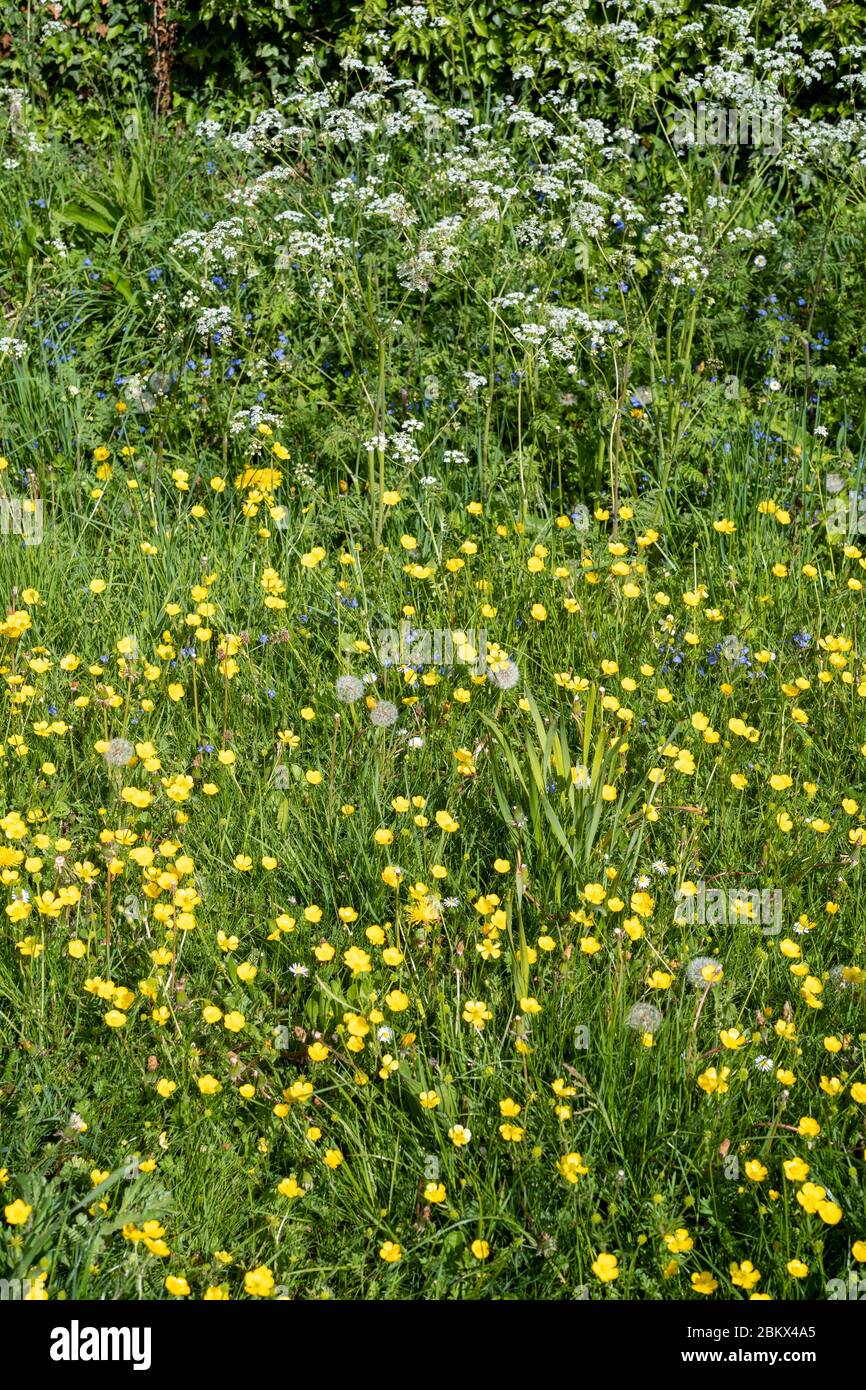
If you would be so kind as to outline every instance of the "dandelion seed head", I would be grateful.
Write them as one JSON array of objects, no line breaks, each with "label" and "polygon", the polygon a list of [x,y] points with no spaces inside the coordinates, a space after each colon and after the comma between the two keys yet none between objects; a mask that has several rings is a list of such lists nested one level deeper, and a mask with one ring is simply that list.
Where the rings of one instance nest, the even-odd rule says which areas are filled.
[{"label": "dandelion seed head", "polygon": [[339,702],[347,704],[354,703],[364,695],[364,682],[353,675],[342,675],[335,681],[335,693]]},{"label": "dandelion seed head", "polygon": [[490,680],[501,690],[509,690],[515,687],[520,679],[520,671],[517,663],[509,660],[498,665],[489,675]]},{"label": "dandelion seed head", "polygon": [[851,982],[844,977],[844,967],[838,965],[831,968],[828,978],[828,982],[831,987],[841,990],[850,990],[852,986]]},{"label": "dandelion seed head", "polygon": [[627,1026],[642,1034],[656,1034],[662,1022],[662,1014],[654,1005],[644,1002],[639,1002],[632,1006],[627,1016]]},{"label": "dandelion seed head", "polygon": [[702,989],[718,983],[722,974],[722,964],[713,958],[699,955],[689,962],[686,968],[686,977],[689,983],[693,988]]},{"label": "dandelion seed head", "polygon": [[378,701],[370,711],[370,721],[375,727],[384,728],[393,726],[397,721],[399,713],[397,708],[391,701]]},{"label": "dandelion seed head", "polygon": [[129,765],[135,757],[135,748],[129,740],[118,737],[110,740],[104,754],[105,760],[110,767],[124,767]]}]

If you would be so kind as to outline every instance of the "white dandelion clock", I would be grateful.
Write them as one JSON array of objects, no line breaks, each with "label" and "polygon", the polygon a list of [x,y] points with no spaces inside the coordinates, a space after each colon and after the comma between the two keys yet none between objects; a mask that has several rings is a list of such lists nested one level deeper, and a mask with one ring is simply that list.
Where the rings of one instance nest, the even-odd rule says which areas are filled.
[{"label": "white dandelion clock", "polygon": [[364,684],[362,680],[352,675],[344,675],[337,678],[335,685],[335,692],[337,700],[342,703],[349,704],[354,703],[362,697],[364,692]]},{"label": "white dandelion clock", "polygon": [[497,688],[504,691],[512,689],[517,685],[520,679],[520,671],[517,663],[509,660],[499,664],[490,674],[490,679]]},{"label": "white dandelion clock", "polygon": [[377,701],[369,713],[371,722],[375,727],[382,728],[392,727],[397,721],[399,712],[396,706],[390,701]]},{"label": "white dandelion clock", "polygon": [[651,1003],[639,1002],[632,1006],[627,1016],[626,1021],[628,1027],[642,1034],[656,1034],[662,1022],[661,1012]]},{"label": "white dandelion clock", "polygon": [[110,740],[104,752],[105,761],[110,767],[119,768],[129,766],[135,757],[135,749],[133,744],[125,738],[118,737]]},{"label": "white dandelion clock", "polygon": [[697,956],[686,966],[686,977],[689,983],[696,989],[700,989],[715,985],[720,982],[723,972],[723,968],[720,962],[712,958],[704,956]]}]

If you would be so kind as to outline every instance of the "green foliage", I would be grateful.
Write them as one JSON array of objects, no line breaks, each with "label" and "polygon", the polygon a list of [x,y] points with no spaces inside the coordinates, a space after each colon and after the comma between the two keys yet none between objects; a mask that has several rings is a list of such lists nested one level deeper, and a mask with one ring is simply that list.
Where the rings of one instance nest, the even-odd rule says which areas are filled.
[{"label": "green foliage", "polygon": [[[343,56],[376,52],[396,63],[404,74],[443,95],[471,97],[483,109],[486,92],[520,94],[535,87],[587,94],[597,114],[606,115],[607,99],[596,100],[624,39],[609,32],[600,38],[600,24],[623,18],[598,0],[553,0],[537,5],[514,0],[424,0],[395,7],[387,0],[314,0],[278,0],[274,3],[235,4],[230,0],[181,1],[166,8],[166,18],[174,26],[172,83],[178,110],[222,104],[230,94],[236,109],[266,92],[284,91],[297,59],[306,51],[321,70],[335,76]],[[50,11],[1,0],[5,81],[24,87],[33,99],[53,98],[61,121],[72,130],[99,129],[118,100],[138,100],[151,84],[154,60],[153,5],[142,0],[68,0],[56,21]],[[755,19],[769,39],[799,27],[808,51],[836,48],[863,40],[863,9],[854,2],[829,6],[821,13],[799,0],[783,0],[782,4],[759,7]],[[726,32],[724,19],[697,0],[680,0],[661,12],[642,6],[627,16],[648,23],[657,40],[651,63],[651,83],[661,99],[672,89],[690,51],[680,31],[693,20],[705,20],[708,34]],[[819,80],[809,94],[808,108],[816,112],[847,109],[848,103],[832,83]]]},{"label": "green foliage", "polygon": [[[174,113],[154,118],[145,7],[80,7],[37,42],[31,9],[8,9],[10,83],[0,113],[0,709],[0,1278],[31,1279],[48,1295],[140,1299],[231,1290],[232,1297],[687,1299],[710,1279],[720,1298],[749,1296],[730,1271],[748,1258],[772,1298],[814,1300],[862,1261],[864,1096],[864,593],[866,131],[834,121],[802,140],[789,119],[782,150],[673,146],[673,113],[697,97],[687,77],[725,60],[719,83],[777,66],[785,112],[847,110],[856,97],[764,44],[800,7],[750,12],[731,59],[715,8],[702,31],[685,32],[697,6],[641,8],[647,47],[603,27],[600,6],[570,28],[566,6],[429,5],[450,23],[431,29],[373,0],[365,5],[178,8]],[[758,885],[783,891],[783,938],[738,911],[723,921],[682,917],[683,889],[696,880],[748,895]],[[453,637],[454,660],[390,649],[401,624]],[[813,21],[806,44],[855,36],[857,7],[837,5]],[[598,1278],[598,1253],[618,1255],[617,1281]],[[245,1280],[264,1263],[275,1288]]]}]

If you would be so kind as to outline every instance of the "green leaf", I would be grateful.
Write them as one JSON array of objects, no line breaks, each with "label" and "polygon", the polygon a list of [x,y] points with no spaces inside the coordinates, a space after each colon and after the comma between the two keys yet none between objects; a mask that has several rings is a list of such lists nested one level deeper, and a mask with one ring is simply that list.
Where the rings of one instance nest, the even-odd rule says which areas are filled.
[{"label": "green leaf", "polygon": [[68,203],[62,208],[59,215],[63,221],[103,235],[113,235],[115,228],[115,223],[111,222],[105,214],[85,207],[78,203]]}]

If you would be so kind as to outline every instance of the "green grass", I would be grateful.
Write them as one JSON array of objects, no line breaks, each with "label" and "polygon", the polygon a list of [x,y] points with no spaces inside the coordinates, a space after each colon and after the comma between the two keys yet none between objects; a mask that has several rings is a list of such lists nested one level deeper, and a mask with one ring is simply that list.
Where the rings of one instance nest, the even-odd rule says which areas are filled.
[{"label": "green grass", "polygon": [[[26,356],[0,359],[4,497],[43,502],[42,543],[9,533],[0,547],[2,722],[0,1005],[3,1199],[0,1275],[43,1280],[49,1297],[159,1297],[218,1288],[261,1294],[294,1298],[635,1298],[748,1297],[730,1269],[748,1259],[774,1299],[818,1299],[864,1255],[864,896],[860,870],[866,693],[859,533],[833,534],[828,474],[859,490],[863,466],[853,352],[838,390],[804,381],[801,340],[738,309],[805,288],[803,313],[846,339],[857,311],[837,298],[835,242],[819,264],[828,187],[790,210],[783,176],[767,171],[741,189],[751,223],[781,206],[784,226],[758,289],[741,251],[724,251],[724,219],[708,233],[710,275],[694,295],[664,282],[665,255],[637,239],[645,270],[606,231],[589,240],[585,267],[571,244],[528,245],[517,208],[490,222],[430,172],[459,153],[459,131],[385,139],[380,126],[359,148],[309,136],[302,169],[251,213],[224,198],[275,163],[216,142],[211,169],[196,137],[119,136],[104,165],[82,148],[52,145],[4,179],[4,304]],[[350,173],[404,195],[426,227],[464,208],[459,259],[420,291],[400,279],[407,234],[331,197]],[[406,622],[425,632],[485,633],[486,663],[408,671],[380,659],[384,632]],[[519,325],[567,302],[622,324],[601,353],[568,329],[577,375],[520,338]],[[679,886],[703,881],[709,889],[781,891],[783,923],[681,921]],[[332,218],[336,251],[302,272],[278,264],[275,211]],[[489,148],[528,206],[544,145],[495,122]],[[701,217],[712,174],[696,153],[692,164],[645,167],[647,220],[676,176]],[[239,260],[203,267],[176,238],[239,215]],[[197,335],[195,316],[225,304],[234,330],[230,345]],[[835,190],[846,235],[859,218],[855,177]],[[231,422],[255,406],[283,418],[266,434]],[[512,314],[500,297],[535,285],[539,300]],[[635,196],[634,171],[607,173],[616,197]],[[693,982],[698,957],[720,961],[723,977]],[[355,703],[338,698],[345,675],[368,680]],[[654,397],[633,405],[624,373]],[[617,1256],[617,1279],[604,1281],[603,1253]]]}]

